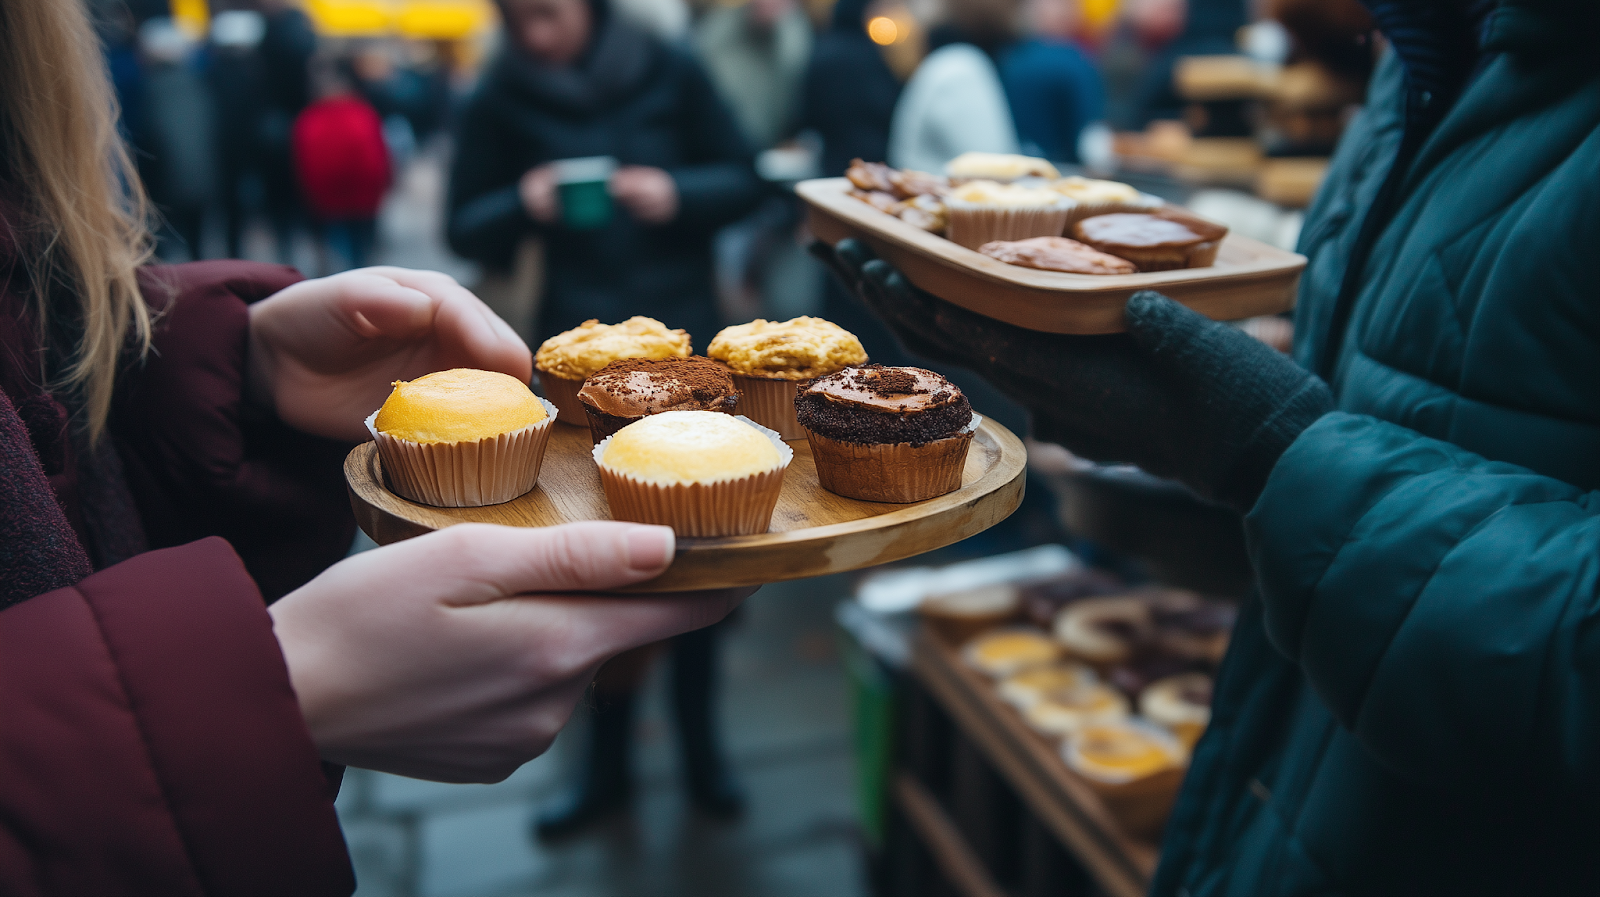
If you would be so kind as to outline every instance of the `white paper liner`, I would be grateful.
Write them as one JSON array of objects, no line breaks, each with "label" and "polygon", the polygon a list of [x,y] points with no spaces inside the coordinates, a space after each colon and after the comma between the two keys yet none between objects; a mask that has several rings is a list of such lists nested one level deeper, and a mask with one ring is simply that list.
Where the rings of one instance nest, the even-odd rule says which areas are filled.
[{"label": "white paper liner", "polygon": [[588,426],[587,416],[577,396],[583,385],[584,380],[569,380],[550,373],[540,372],[539,378],[546,398],[552,402],[557,410],[556,419],[563,423],[581,426]]},{"label": "white paper liner", "polygon": [[812,381],[753,377],[733,372],[734,384],[741,394],[738,410],[754,422],[776,432],[785,440],[805,438],[806,432],[797,419],[794,401],[799,390]]},{"label": "white paper liner", "polygon": [[1034,207],[1000,207],[946,198],[948,218],[946,237],[959,245],[975,250],[985,243],[997,240],[1012,241],[1037,237],[1062,235],[1076,202],[1063,196],[1056,204]]},{"label": "white paper liner", "polygon": [[546,411],[546,419],[515,431],[471,442],[453,443],[418,443],[385,434],[375,429],[376,410],[365,422],[376,443],[384,478],[391,491],[413,502],[439,507],[474,507],[499,504],[519,497],[535,487],[557,410],[550,400],[539,398]]},{"label": "white paper liner", "polygon": [[820,485],[826,490],[845,497],[868,501],[890,503],[909,503],[927,500],[959,489],[970,444],[982,418],[974,412],[971,422],[956,435],[918,446],[907,443],[861,444],[832,439],[808,430],[804,431],[811,447]]},{"label": "white paper liner", "polygon": [[772,470],[736,479],[705,483],[662,485],[648,482],[608,468],[601,460],[613,434],[594,447],[592,452],[613,519],[671,526],[677,535],[687,537],[712,537],[759,534],[769,531],[772,515],[781,491],[784,474],[793,460],[793,451],[776,432],[741,415],[735,418],[758,430],[772,442],[779,454],[780,464]]}]

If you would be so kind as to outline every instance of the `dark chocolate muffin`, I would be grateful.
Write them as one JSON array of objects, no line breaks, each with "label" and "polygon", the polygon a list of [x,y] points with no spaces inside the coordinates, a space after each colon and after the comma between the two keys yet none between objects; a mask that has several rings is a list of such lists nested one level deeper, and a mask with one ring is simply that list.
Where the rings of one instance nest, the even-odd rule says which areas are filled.
[{"label": "dark chocolate muffin", "polygon": [[887,444],[906,443],[919,446],[957,435],[972,422],[972,407],[960,389],[938,374],[919,368],[866,364],[815,380],[795,398],[798,421],[807,429],[832,439],[857,444]]},{"label": "dark chocolate muffin", "polygon": [[702,355],[684,358],[650,359],[633,358],[614,361],[586,379],[577,396],[588,416],[593,440],[596,444],[623,427],[645,416],[669,411],[692,410],[735,413],[740,397],[731,376],[723,365]]}]

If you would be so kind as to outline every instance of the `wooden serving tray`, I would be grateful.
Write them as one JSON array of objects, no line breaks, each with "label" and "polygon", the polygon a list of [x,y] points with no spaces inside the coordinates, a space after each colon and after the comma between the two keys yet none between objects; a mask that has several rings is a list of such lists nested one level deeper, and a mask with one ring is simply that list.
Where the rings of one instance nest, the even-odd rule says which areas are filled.
[{"label": "wooden serving tray", "polygon": [[[657,579],[622,591],[658,592],[746,586],[854,570],[908,558],[975,535],[1008,517],[1022,501],[1026,455],[1021,441],[1005,427],[984,418],[969,450],[960,490],[917,504],[872,503],[845,498],[821,489],[806,440],[790,441],[795,453],[767,534],[720,538],[678,538],[675,562]],[[374,442],[355,447],[344,464],[353,512],[360,527],[379,544],[387,544],[467,521],[534,527],[611,518],[591,452],[589,429],[556,423],[535,490],[508,503],[478,508],[439,508],[413,503],[388,491]]]},{"label": "wooden serving tray", "polygon": [[849,196],[850,182],[842,177],[803,181],[794,189],[810,206],[809,226],[816,237],[832,245],[849,236],[862,240],[881,258],[895,266],[916,286],[968,310],[1030,330],[1068,334],[1098,334],[1124,331],[1123,305],[1135,291],[1154,289],[1216,320],[1235,320],[1291,310],[1305,257],[1231,232],[1223,241],[1216,263],[1209,267],[1123,275],[1085,275],[1037,270],[1003,263],[914,227]]}]

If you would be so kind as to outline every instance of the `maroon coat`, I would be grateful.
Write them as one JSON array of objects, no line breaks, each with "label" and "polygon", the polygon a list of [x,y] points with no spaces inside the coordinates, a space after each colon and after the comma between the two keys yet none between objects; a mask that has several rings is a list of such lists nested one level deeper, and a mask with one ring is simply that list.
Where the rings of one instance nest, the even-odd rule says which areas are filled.
[{"label": "maroon coat", "polygon": [[325,775],[298,708],[263,600],[294,588],[343,555],[353,528],[338,471],[345,446],[295,433],[243,399],[247,304],[300,279],[290,269],[243,263],[203,263],[143,272],[147,296],[163,309],[153,357],[120,376],[108,439],[94,452],[69,427],[67,409],[39,387],[49,363],[30,315],[14,286],[7,241],[0,226],[0,894],[350,893],[355,883],[331,801],[337,778]]}]

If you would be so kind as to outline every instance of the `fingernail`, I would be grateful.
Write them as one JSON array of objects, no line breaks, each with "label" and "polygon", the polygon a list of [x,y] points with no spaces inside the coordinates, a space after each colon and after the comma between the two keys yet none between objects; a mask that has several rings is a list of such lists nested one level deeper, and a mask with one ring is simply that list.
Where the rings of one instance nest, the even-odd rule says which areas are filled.
[{"label": "fingernail", "polygon": [[640,526],[630,529],[625,538],[626,560],[628,567],[636,571],[659,571],[671,561],[675,548],[674,532],[667,526]]}]

